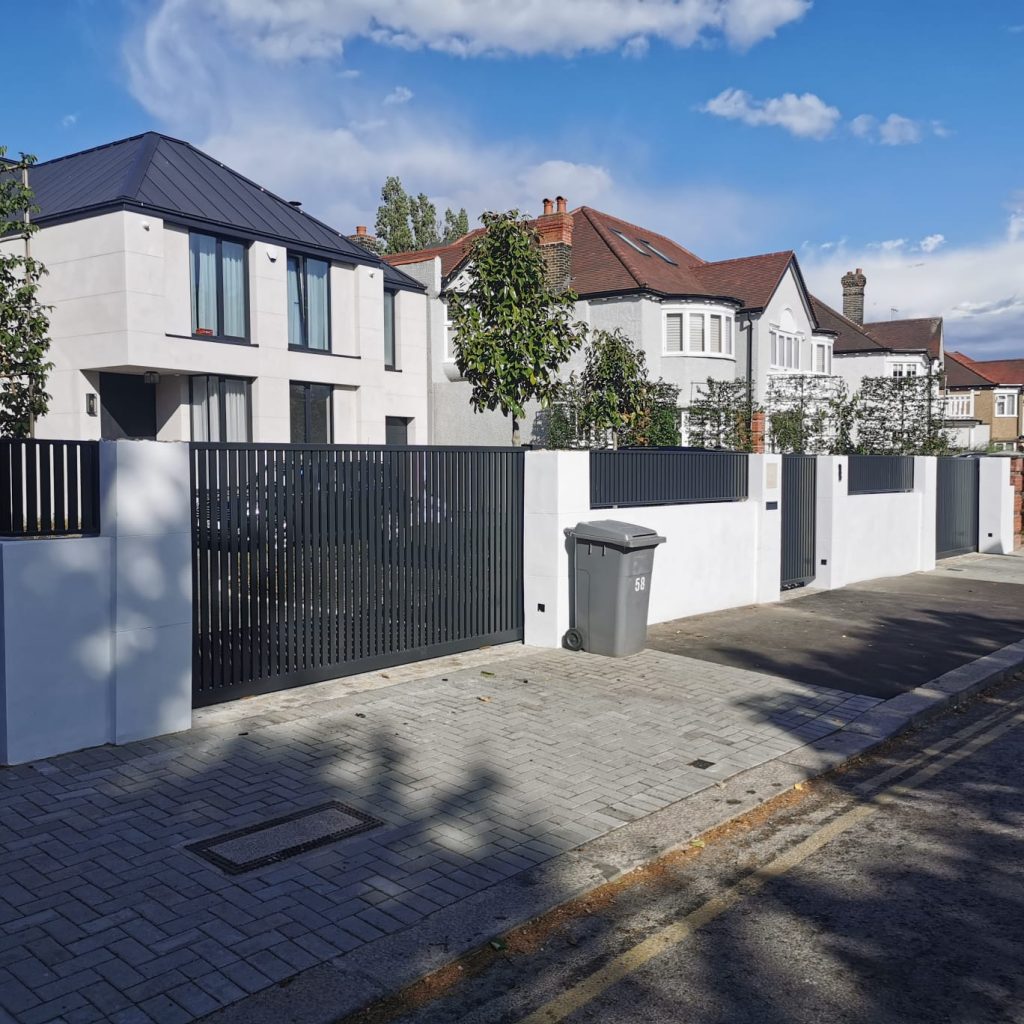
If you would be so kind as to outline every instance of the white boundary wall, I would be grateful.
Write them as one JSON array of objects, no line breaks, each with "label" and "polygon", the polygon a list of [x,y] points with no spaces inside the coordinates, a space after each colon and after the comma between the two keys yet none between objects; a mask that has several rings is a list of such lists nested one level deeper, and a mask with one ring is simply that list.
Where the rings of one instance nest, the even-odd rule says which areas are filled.
[{"label": "white boundary wall", "polygon": [[559,647],[570,622],[569,589],[569,542],[563,531],[581,521],[608,519],[639,523],[666,537],[667,543],[656,549],[651,585],[649,622],[655,623],[696,614],[779,599],[781,526],[780,515],[781,458],[773,455],[750,456],[749,498],[745,501],[590,510],[589,452],[526,452],[525,478],[524,555],[525,642],[539,647]]},{"label": "white boundary wall", "polygon": [[1011,459],[1006,457],[979,458],[979,552],[993,554],[1011,554],[1014,549],[1014,490],[1011,478]]},{"label": "white boundary wall", "polygon": [[189,452],[187,443],[100,442],[101,536],[86,538],[0,540],[0,593],[3,614],[0,635],[0,763],[20,763],[103,743],[120,743],[191,728],[192,608]]},{"label": "white boundary wall", "polygon": [[914,457],[914,491],[898,493],[848,494],[848,460],[846,456],[819,456],[817,460],[817,500],[816,511],[817,574],[813,586],[820,589],[834,589],[856,582],[929,570],[935,568],[936,488],[936,459],[932,457]]}]

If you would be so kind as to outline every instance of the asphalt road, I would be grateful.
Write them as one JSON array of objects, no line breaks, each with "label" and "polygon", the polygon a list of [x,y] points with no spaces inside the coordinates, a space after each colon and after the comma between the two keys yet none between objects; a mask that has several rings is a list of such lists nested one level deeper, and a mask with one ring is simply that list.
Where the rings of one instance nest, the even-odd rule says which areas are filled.
[{"label": "asphalt road", "polygon": [[885,699],[914,688],[950,670],[1024,638],[1024,557],[971,555],[942,562],[934,572],[876,580],[832,591],[794,591],[781,602],[712,613],[655,625],[649,629],[648,646],[657,650]]},{"label": "asphalt road", "polygon": [[823,1021],[867,1024],[1024,1022],[1024,675],[961,712],[950,713],[830,783],[814,783],[780,811],[690,852],[610,900],[556,923],[550,932],[497,956],[489,966],[418,1010],[396,1018],[406,1024],[512,1024],[675,1022],[700,1024],[819,1024]]}]

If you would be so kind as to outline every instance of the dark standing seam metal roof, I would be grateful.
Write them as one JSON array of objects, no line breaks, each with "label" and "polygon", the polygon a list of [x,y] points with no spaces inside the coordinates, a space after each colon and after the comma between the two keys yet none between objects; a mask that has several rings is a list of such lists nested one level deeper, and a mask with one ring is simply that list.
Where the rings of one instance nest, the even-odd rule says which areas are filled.
[{"label": "dark standing seam metal roof", "polygon": [[153,213],[168,220],[232,232],[241,236],[275,242],[343,262],[382,267],[386,286],[423,292],[423,285],[353,243],[332,228],[187,143],[152,132],[34,165],[28,175],[39,211],[32,219],[41,226],[53,221],[77,219],[113,209],[129,208]]}]

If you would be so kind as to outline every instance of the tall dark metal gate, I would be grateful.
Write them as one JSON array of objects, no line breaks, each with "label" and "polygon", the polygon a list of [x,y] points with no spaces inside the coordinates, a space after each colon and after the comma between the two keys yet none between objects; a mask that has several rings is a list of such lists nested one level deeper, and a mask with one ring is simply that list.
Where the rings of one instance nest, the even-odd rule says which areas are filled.
[{"label": "tall dark metal gate", "polygon": [[807,455],[784,455],[782,459],[781,588],[786,589],[810,583],[816,576],[816,457]]},{"label": "tall dark metal gate", "polygon": [[939,457],[937,472],[936,557],[943,558],[978,550],[979,506],[979,483],[980,461],[975,458]]},{"label": "tall dark metal gate", "polygon": [[194,705],[200,706],[522,638],[523,452],[506,449],[405,448],[194,443],[192,449],[194,628],[193,653]]}]

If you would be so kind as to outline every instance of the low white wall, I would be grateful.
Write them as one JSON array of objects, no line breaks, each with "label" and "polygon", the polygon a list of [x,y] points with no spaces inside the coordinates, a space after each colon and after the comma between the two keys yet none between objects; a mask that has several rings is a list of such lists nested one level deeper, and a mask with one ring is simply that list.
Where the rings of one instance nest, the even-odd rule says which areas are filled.
[{"label": "low white wall", "polygon": [[0,762],[14,764],[109,742],[122,743],[191,727],[191,549],[188,444],[122,441],[100,443],[101,529],[100,537],[0,541],[0,650]]},{"label": "low white wall", "polygon": [[1014,549],[1014,490],[1011,478],[1011,459],[1004,457],[979,458],[979,535],[978,544],[979,552],[993,554],[1011,554]]},{"label": "low white wall", "polygon": [[653,623],[742,605],[779,600],[781,524],[779,506],[780,469],[778,456],[751,456],[749,495],[747,501],[591,510],[588,452],[527,452],[525,473],[524,570],[525,643],[538,646],[558,647],[571,622],[569,583],[570,544],[563,531],[581,521],[611,519],[641,524],[664,536],[667,542],[656,549],[651,584],[649,622]]},{"label": "low white wall", "polygon": [[856,582],[929,570],[935,567],[936,461],[933,457],[916,457],[914,461],[914,488],[911,492],[849,495],[848,490],[848,459],[844,456],[819,456],[817,462],[816,540],[818,565],[814,587],[833,589]]}]

